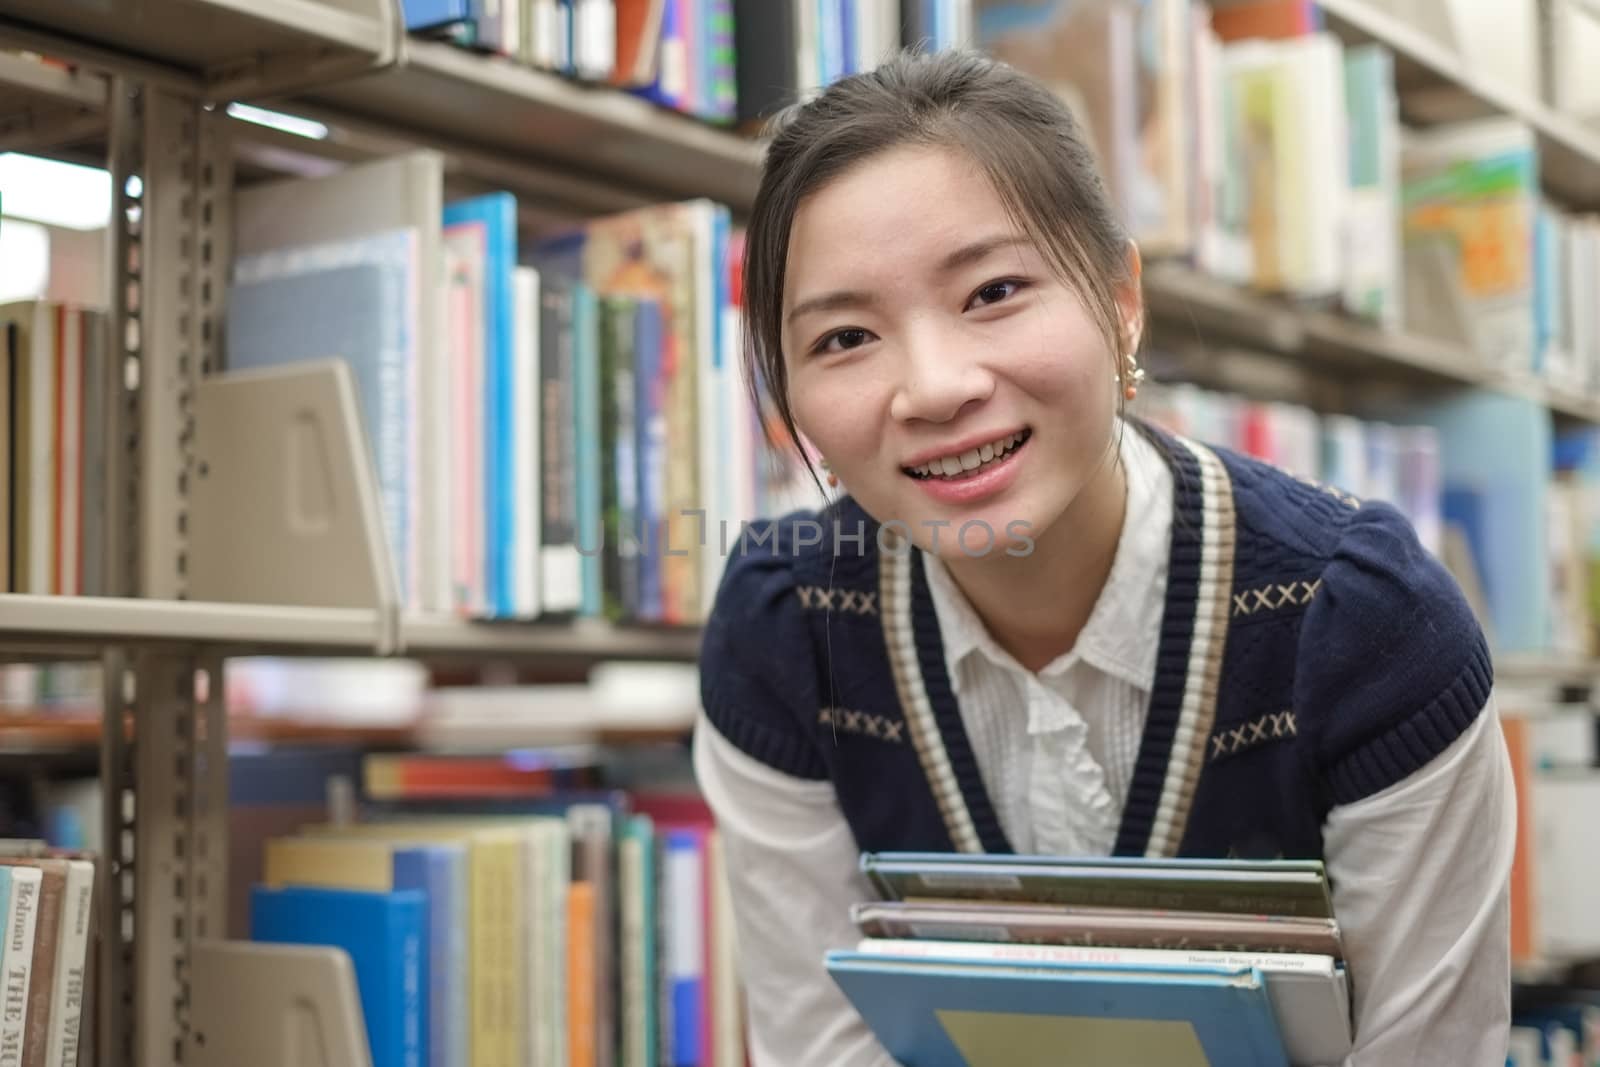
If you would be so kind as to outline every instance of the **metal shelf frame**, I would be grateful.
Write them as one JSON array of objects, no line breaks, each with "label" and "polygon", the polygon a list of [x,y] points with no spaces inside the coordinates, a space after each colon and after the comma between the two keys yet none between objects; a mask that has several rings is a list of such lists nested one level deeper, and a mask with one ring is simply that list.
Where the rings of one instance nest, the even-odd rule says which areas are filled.
[{"label": "metal shelf frame", "polygon": [[[236,152],[221,103],[240,98],[307,111],[354,131],[344,151],[381,152],[398,137],[438,144],[469,174],[544,192],[571,208],[599,210],[667,197],[709,196],[744,212],[754,198],[761,158],[760,145],[601,87],[590,87],[434,42],[406,39],[398,0],[5,0],[0,6],[0,46],[68,57],[86,69],[73,73],[0,53],[0,144],[15,148],[102,141],[114,184],[108,329],[126,369],[124,396],[113,408],[106,525],[118,538],[108,549],[115,596],[77,599],[0,595],[0,650],[98,658],[106,677],[100,752],[106,834],[96,1064],[125,1067],[184,1064],[192,1019],[189,961],[193,944],[222,934],[226,897],[226,720],[220,700],[226,658],[247,652],[465,657],[694,658],[698,632],[565,624],[476,625],[448,619],[382,618],[376,609],[280,607],[192,602],[186,589],[196,384],[219,364]],[[1276,353],[1382,374],[1513,390],[1530,390],[1559,413],[1600,422],[1600,403],[1494,379],[1454,346],[1386,333],[1334,315],[1310,313],[1158,263],[1146,277],[1151,316]],[[1362,0],[1319,0],[1333,28],[1347,40],[1380,40],[1399,58],[1406,115],[1417,122],[1495,112],[1520,116],[1537,131],[1548,189],[1574,207],[1600,207],[1600,134],[1472,75],[1458,57]]]}]

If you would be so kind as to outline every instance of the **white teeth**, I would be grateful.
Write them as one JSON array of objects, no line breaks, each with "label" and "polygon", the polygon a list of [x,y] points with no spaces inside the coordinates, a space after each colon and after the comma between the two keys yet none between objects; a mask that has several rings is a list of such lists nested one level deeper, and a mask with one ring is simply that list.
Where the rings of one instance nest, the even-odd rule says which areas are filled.
[{"label": "white teeth", "polygon": [[1006,437],[955,456],[942,457],[910,469],[914,474],[924,477],[950,477],[974,470],[983,465],[1008,455],[1023,439],[1024,434],[1011,434]]}]

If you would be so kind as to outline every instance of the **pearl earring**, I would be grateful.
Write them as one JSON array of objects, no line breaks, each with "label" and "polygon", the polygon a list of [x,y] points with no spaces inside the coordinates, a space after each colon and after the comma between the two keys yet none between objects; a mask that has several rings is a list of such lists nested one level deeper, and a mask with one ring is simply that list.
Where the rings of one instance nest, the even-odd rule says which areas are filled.
[{"label": "pearl earring", "polygon": [[1127,371],[1124,380],[1125,384],[1124,395],[1127,401],[1131,402],[1135,400],[1139,386],[1145,378],[1145,371],[1138,366],[1134,355],[1131,351],[1126,357]]}]

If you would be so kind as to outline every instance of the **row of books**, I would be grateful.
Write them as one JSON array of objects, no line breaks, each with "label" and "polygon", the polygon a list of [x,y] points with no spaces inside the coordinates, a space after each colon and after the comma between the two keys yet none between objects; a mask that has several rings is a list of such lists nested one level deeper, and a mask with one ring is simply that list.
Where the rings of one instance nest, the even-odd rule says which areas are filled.
[{"label": "row of books", "polygon": [[1507,1067],[1569,1067],[1576,1064],[1591,1064],[1600,1058],[1600,1006],[1582,1001],[1555,1001],[1515,1013],[1509,1037]]},{"label": "row of books", "polygon": [[1090,131],[1114,197],[1146,256],[1183,256],[1212,275],[1291,298],[1333,304],[1384,325],[1457,342],[1476,354],[1479,365],[1586,391],[1600,389],[1600,339],[1594,322],[1595,248],[1592,220],[1566,216],[1541,196],[1536,139],[1528,126],[1497,118],[1409,131],[1399,122],[1394,56],[1380,45],[1345,46],[1322,26],[1321,10],[1310,0],[1210,6],[1185,0],[1110,0],[1088,5],[979,4],[976,29],[979,46],[1060,88]]},{"label": "row of books", "polygon": [[350,364],[376,468],[385,529],[404,604],[415,611],[498,619],[573,614],[688,624],[702,619],[728,547],[738,540],[741,522],[762,513],[795,477],[790,465],[766,446],[738,359],[738,240],[725,207],[705,201],[667,204],[600,219],[531,244],[519,242],[516,200],[505,192],[444,204],[442,157],[421,151],[310,179],[290,179],[241,190],[226,336],[227,369],[250,370],[339,355]]},{"label": "row of books", "polygon": [[111,591],[107,554],[107,463],[112,406],[121,394],[118,362],[112,358],[104,313],[44,300],[0,305],[0,591],[39,594],[96,595]]},{"label": "row of books", "polygon": [[91,976],[98,925],[94,918],[97,863],[91,854],[58,852],[37,839],[0,840],[0,921],[5,939],[0,945],[0,980],[3,984],[3,1008],[0,1012],[0,1060],[23,1067],[73,1067],[95,1063]]},{"label": "row of books", "polygon": [[718,124],[761,120],[785,104],[844,75],[871,68],[905,44],[942,47],[971,41],[972,0],[408,0],[405,19],[411,32],[443,38],[532,67],[627,90],[666,107]]},{"label": "row of books", "polygon": [[853,949],[828,952],[829,973],[898,1063],[1013,1063],[1018,1048],[1102,1048],[1107,1063],[1203,1062],[1255,1067],[1306,1067],[1344,1061],[1352,1044],[1352,993],[1326,875],[1320,862],[1171,860],[867,853],[861,867],[879,897],[851,909],[862,939]]},{"label": "row of books", "polygon": [[1423,545],[1447,565],[1498,652],[1589,657],[1600,653],[1600,430],[1589,426],[1557,430],[1549,411],[1533,399],[1469,389],[1399,400],[1370,399],[1356,414],[1317,412],[1297,404],[1259,401],[1183,383],[1148,382],[1133,412],[1176,432],[1251,455],[1352,498],[1392,503],[1412,522]]},{"label": "row of books", "polygon": [[1153,382],[1142,386],[1136,412],[1155,424],[1197,440],[1233,449],[1274,465],[1298,477],[1316,481],[1362,500],[1381,500],[1395,505],[1412,523],[1425,547],[1437,554],[1443,550],[1443,492],[1439,435],[1434,427],[1360,418],[1354,415],[1320,413],[1300,404],[1259,401],[1183,383]]},{"label": "row of books", "polygon": [[547,1062],[586,1067],[737,1067],[745,1062],[742,1012],[721,844],[702,802],[693,797],[555,790],[540,797],[376,806],[363,822],[310,824],[264,845],[261,881],[250,890],[250,937],[256,941],[336,946],[351,954],[375,1066],[493,1067]]}]

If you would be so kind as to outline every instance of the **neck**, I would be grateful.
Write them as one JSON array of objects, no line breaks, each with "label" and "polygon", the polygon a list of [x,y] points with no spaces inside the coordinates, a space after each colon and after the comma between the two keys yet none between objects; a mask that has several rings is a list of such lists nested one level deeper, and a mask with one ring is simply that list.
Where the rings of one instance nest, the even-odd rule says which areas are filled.
[{"label": "neck", "polygon": [[1127,487],[1125,470],[1113,446],[1107,457],[1064,514],[1035,542],[1034,551],[1024,558],[999,554],[977,559],[954,554],[943,561],[995,641],[1028,670],[1037,671],[1073,648],[1109,577],[1125,519]]}]

